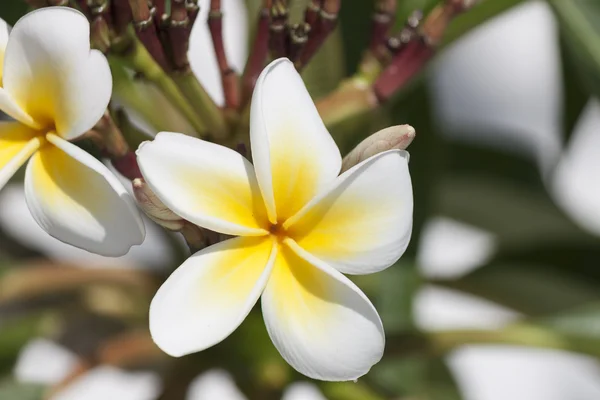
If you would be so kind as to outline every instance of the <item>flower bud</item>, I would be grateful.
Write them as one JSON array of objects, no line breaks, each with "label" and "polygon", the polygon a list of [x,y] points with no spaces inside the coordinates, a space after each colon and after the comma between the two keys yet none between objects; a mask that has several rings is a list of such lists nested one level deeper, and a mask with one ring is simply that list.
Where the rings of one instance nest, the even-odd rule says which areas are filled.
[{"label": "flower bud", "polygon": [[149,218],[165,228],[174,231],[180,231],[183,227],[185,223],[184,219],[177,215],[164,204],[152,191],[146,182],[141,179],[137,178],[132,181],[134,195],[139,205]]},{"label": "flower bud", "polygon": [[397,149],[403,150],[407,148],[415,137],[415,129],[409,125],[398,125],[383,129],[371,135],[365,139],[359,144],[349,153],[344,157],[342,165],[342,173],[355,165],[377,154],[388,150]]}]

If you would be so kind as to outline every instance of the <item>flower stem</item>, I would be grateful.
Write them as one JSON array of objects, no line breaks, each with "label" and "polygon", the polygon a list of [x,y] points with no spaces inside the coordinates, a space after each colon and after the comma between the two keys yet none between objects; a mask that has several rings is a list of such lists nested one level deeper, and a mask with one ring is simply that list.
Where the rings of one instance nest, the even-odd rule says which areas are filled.
[{"label": "flower stem", "polygon": [[496,331],[478,330],[464,330],[433,332],[428,334],[433,351],[437,353],[445,353],[463,345],[470,344],[502,344],[561,350],[569,351],[591,355],[596,357],[600,356],[600,350],[597,340],[583,340],[579,337],[577,340],[553,331],[538,326],[527,324],[515,324]]},{"label": "flower stem", "polygon": [[223,34],[222,23],[223,15],[221,11],[221,0],[211,0],[210,5],[210,10],[208,18],[208,24],[220,72],[225,98],[225,108],[236,109],[240,106],[240,93],[239,78],[235,71],[230,66],[227,59],[223,39]]},{"label": "flower stem", "polygon": [[191,69],[188,68],[182,71],[176,71],[171,74],[171,77],[176,86],[192,105],[211,135],[216,138],[222,138],[227,136],[227,126],[226,121],[222,112],[214,102],[199,82]]},{"label": "flower stem", "polygon": [[316,103],[317,108],[326,126],[330,127],[350,118],[363,114],[377,108],[378,101],[369,83],[359,76],[345,81],[334,91]]},{"label": "flower stem", "polygon": [[[127,66],[140,73],[147,79],[156,85],[176,108],[185,116],[199,135],[206,132],[206,128],[199,116],[190,105],[186,99],[179,90],[177,86],[173,81],[153,59],[143,46],[135,39],[129,37],[128,46],[126,43],[124,50],[115,52],[115,53]],[[118,48],[114,44],[113,49]]]}]

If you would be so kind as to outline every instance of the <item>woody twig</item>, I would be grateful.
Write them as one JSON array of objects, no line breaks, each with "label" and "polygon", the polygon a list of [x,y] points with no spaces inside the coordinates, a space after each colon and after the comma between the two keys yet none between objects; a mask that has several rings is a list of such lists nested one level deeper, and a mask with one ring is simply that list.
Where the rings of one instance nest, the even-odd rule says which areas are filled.
[{"label": "woody twig", "polygon": [[255,37],[246,67],[244,71],[242,80],[243,94],[243,103],[245,104],[249,100],[259,75],[266,63],[269,49],[270,15],[271,0],[265,0],[259,14]]},{"label": "woody twig", "polygon": [[[341,0],[324,0],[318,13],[318,17],[312,25],[308,39],[295,63],[297,69],[300,70],[306,65],[325,41],[337,24],[338,15],[341,5]],[[308,10],[308,16],[310,20],[314,20],[313,12]],[[316,2],[309,3],[313,6]]]},{"label": "woody twig", "polygon": [[208,19],[208,24],[217,60],[224,92],[225,100],[225,107],[232,109],[237,109],[240,105],[240,93],[239,78],[235,72],[230,66],[228,62],[223,40],[223,30],[222,23],[223,15],[221,9],[221,0],[211,0],[210,5],[210,9]]}]

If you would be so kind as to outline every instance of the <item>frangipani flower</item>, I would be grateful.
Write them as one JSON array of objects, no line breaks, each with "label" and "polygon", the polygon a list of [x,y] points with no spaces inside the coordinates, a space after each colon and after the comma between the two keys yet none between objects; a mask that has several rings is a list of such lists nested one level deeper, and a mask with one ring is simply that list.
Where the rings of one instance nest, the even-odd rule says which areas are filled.
[{"label": "frangipani flower", "polygon": [[121,184],[102,163],[69,141],[77,138],[95,125],[105,111],[111,96],[112,80],[107,60],[100,52],[90,49],[88,20],[80,13],[70,8],[54,7],[33,11],[18,21],[6,41],[4,33],[8,29],[0,29],[0,51],[4,61],[1,71],[0,109],[17,121],[0,122],[0,189],[29,158],[25,178],[25,188],[27,204],[37,223],[49,234],[62,241],[98,254],[113,256],[126,254],[131,246],[143,242],[144,226],[133,201]]},{"label": "frangipani flower", "polygon": [[270,64],[260,76],[252,100],[250,135],[254,165],[233,150],[214,144],[174,133],[160,132],[154,141],[144,144],[138,151],[138,161],[144,176],[151,188],[166,205],[185,219],[211,230],[238,237],[221,242],[196,253],[180,266],[159,289],[150,307],[150,329],[155,342],[169,355],[180,356],[205,349],[221,341],[238,327],[262,294],[262,311],[269,335],[284,359],[300,372],[310,377],[327,380],[352,380],[364,375],[382,356],[385,337],[380,319],[370,300],[342,273],[365,274],[380,271],[394,263],[405,251],[411,235],[413,199],[406,151],[392,150],[375,155],[338,176],[342,162],[339,151],[324,125],[300,77],[289,60],[279,59]]}]

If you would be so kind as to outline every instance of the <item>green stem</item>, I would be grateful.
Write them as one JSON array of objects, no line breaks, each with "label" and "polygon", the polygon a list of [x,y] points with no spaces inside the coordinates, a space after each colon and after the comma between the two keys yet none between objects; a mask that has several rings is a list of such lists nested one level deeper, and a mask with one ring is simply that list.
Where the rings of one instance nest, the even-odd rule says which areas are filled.
[{"label": "green stem", "polygon": [[223,113],[211,98],[196,78],[191,69],[180,72],[176,72],[171,75],[172,80],[187,99],[192,105],[210,132],[210,134],[216,138],[224,138],[227,134],[227,125]]},{"label": "green stem", "polygon": [[176,108],[186,117],[198,134],[206,133],[206,128],[199,116],[179,90],[177,86],[154,60],[137,39],[131,39],[125,51],[116,54],[127,66],[140,73],[147,79],[156,85]]},{"label": "green stem", "polygon": [[370,84],[361,77],[357,76],[342,82],[338,88],[320,100],[316,104],[317,108],[325,124],[329,127],[339,124],[349,119],[354,118],[370,111],[378,107],[378,101],[374,93]]},{"label": "green stem", "polygon": [[470,344],[499,344],[512,345],[561,350],[575,352],[600,357],[600,348],[598,340],[569,337],[549,330],[541,327],[525,324],[516,324],[497,331],[465,330],[434,332],[428,333],[431,345],[434,352],[443,354],[460,346]]}]

